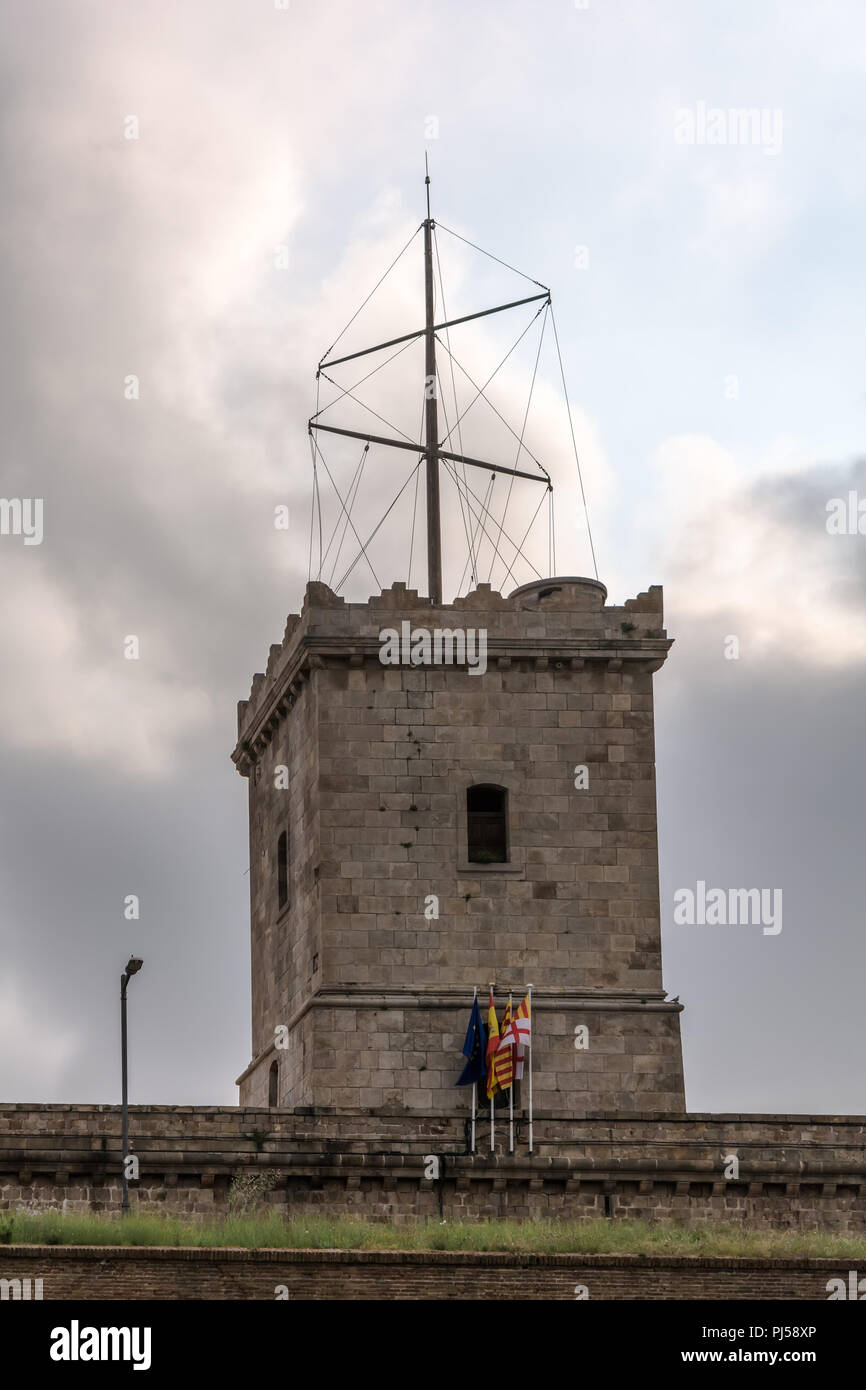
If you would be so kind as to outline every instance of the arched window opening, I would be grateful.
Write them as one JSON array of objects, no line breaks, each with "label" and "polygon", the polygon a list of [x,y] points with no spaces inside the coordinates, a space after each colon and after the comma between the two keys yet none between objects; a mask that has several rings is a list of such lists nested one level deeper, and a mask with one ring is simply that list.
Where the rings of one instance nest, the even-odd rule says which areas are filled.
[{"label": "arched window opening", "polygon": [[507,794],[504,788],[488,785],[472,786],[467,789],[467,804],[468,862],[473,863],[504,863],[508,861],[507,811]]},{"label": "arched window opening", "polygon": [[289,903],[288,870],[289,857],[288,848],[288,832],[284,830],[279,836],[277,846],[277,879],[278,905],[281,910]]},{"label": "arched window opening", "polygon": [[276,1060],[271,1063],[269,1070],[268,1083],[268,1107],[273,1108],[278,1106],[279,1074],[279,1067]]}]

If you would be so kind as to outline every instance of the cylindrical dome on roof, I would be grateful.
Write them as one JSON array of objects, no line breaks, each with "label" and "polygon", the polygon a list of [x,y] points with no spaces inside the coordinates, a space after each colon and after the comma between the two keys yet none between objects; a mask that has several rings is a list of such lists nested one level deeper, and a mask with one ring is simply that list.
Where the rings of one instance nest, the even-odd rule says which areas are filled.
[{"label": "cylindrical dome on roof", "polygon": [[603,607],[607,596],[606,586],[598,580],[584,577],[568,576],[537,580],[519,587],[509,595],[510,599],[519,598],[529,606],[586,609],[599,609]]}]

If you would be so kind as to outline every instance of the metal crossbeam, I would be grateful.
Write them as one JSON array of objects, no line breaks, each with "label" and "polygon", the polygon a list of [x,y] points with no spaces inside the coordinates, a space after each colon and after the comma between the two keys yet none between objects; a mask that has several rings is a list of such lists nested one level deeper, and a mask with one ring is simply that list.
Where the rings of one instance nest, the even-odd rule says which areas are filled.
[{"label": "metal crossbeam", "polygon": [[[454,452],[436,449],[435,453],[437,458],[466,464],[493,472],[545,483],[549,489],[553,486],[549,476],[544,470],[540,473],[531,473],[494,464],[488,461],[470,457]],[[426,454],[427,450],[425,445],[378,436],[367,433],[322,424],[314,420],[309,420],[309,430],[316,429],[365,441],[411,451],[420,454]]]},{"label": "metal crossbeam", "polygon": [[[432,325],[434,333],[469,321],[500,312],[543,299],[550,299],[549,290],[543,293],[441,323]],[[426,327],[339,358],[321,362],[318,370],[337,365],[409,340],[421,338],[430,330]]]}]

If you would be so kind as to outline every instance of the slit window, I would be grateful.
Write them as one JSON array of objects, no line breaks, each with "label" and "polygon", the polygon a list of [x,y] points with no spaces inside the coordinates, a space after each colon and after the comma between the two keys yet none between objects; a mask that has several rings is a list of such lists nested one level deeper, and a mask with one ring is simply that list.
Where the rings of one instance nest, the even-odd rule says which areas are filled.
[{"label": "slit window", "polygon": [[289,856],[288,831],[284,830],[278,837],[277,848],[277,887],[278,905],[280,909],[286,907],[289,901],[289,889],[288,878]]},{"label": "slit window", "polygon": [[278,1062],[275,1061],[270,1064],[268,1079],[268,1107],[273,1108],[278,1105],[278,1089],[279,1069]]},{"label": "slit window", "polygon": [[467,807],[468,861],[472,863],[504,863],[508,861],[507,810],[507,791],[503,788],[487,785],[467,788]]}]

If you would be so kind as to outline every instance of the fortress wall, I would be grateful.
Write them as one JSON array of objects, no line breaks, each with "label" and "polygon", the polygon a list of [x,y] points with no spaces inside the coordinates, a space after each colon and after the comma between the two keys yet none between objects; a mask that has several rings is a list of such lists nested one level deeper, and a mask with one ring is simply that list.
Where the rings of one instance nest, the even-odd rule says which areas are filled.
[{"label": "fortress wall", "polygon": [[[130,1186],[134,1205],[147,1210],[201,1216],[225,1213],[232,1177],[270,1169],[276,1181],[266,1200],[285,1215],[352,1214],[383,1220],[505,1218],[665,1217],[692,1224],[715,1220],[740,1221],[756,1226],[866,1232],[866,1117],[730,1115],[535,1116],[535,1154],[528,1154],[526,1121],[518,1123],[515,1155],[503,1151],[508,1125],[497,1117],[497,1152],[490,1154],[488,1123],[479,1119],[477,1153],[470,1155],[463,1118],[393,1112],[191,1107],[131,1107],[131,1144],[140,1161],[140,1180]],[[119,1210],[120,1109],[106,1106],[0,1105],[0,1207],[112,1212]],[[427,1155],[440,1158],[440,1180],[424,1177]]]}]

